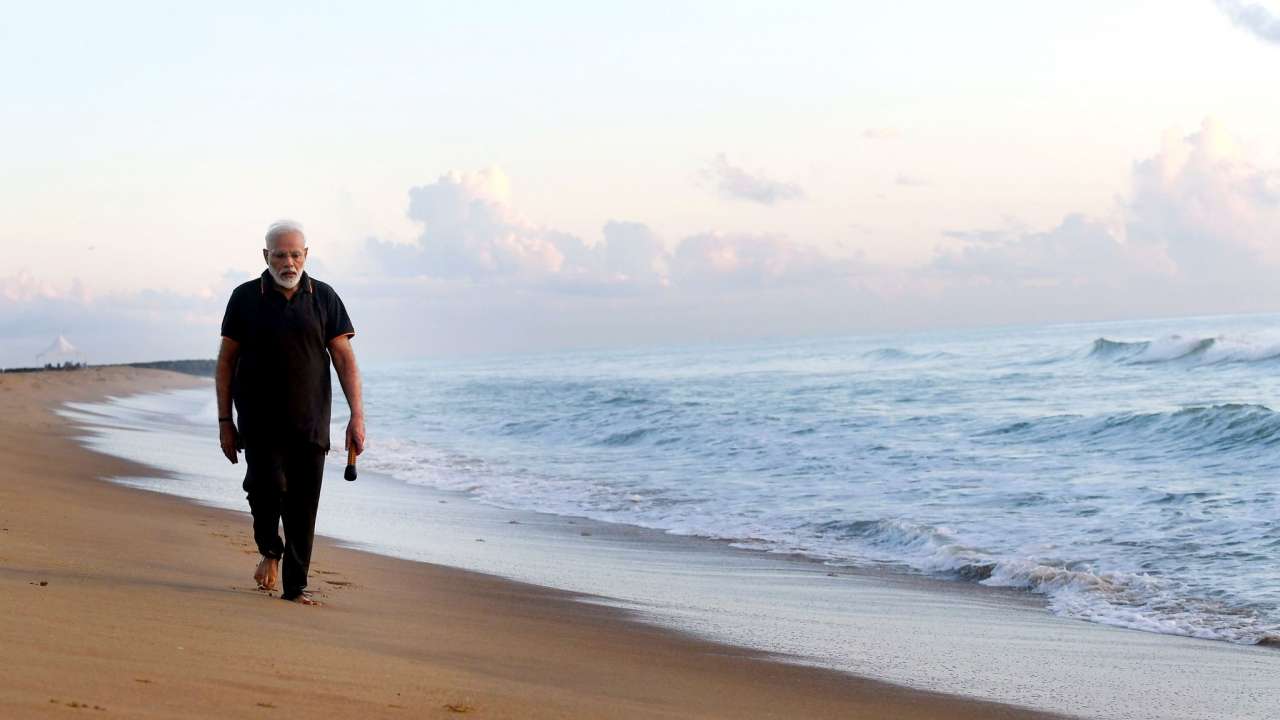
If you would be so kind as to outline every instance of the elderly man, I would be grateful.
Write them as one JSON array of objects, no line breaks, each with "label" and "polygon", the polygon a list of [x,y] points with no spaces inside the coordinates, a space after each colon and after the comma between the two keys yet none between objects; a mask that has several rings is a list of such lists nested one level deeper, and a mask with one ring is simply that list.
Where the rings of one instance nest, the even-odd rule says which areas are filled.
[{"label": "elderly man", "polygon": [[[355,333],[344,305],[333,289],[302,271],[308,254],[302,226],[283,220],[270,226],[263,255],[268,267],[259,278],[240,285],[232,293],[224,315],[216,378],[221,450],[231,463],[237,463],[237,451],[244,449],[247,470],[244,483],[253,519],[254,538],[262,558],[254,575],[260,590],[274,590],[283,563],[283,598],[307,605],[318,604],[306,590],[324,459],[330,448],[331,360],[351,411],[344,442],[358,454],[363,451],[365,432],[360,379],[350,339]],[[285,538],[282,542],[277,529],[283,524]],[[237,418],[232,417],[233,399]]]}]

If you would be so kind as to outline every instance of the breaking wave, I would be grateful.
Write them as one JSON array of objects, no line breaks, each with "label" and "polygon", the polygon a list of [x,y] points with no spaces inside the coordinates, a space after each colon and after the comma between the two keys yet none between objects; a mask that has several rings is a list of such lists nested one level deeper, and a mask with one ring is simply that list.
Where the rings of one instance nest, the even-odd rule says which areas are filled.
[{"label": "breaking wave", "polygon": [[1090,562],[1048,558],[995,556],[961,542],[954,532],[945,528],[894,520],[821,523],[812,528],[818,536],[856,545],[866,557],[891,565],[905,565],[914,571],[951,577],[988,586],[1020,588],[1048,597],[1050,610],[1059,615],[1125,628],[1246,644],[1272,645],[1280,642],[1280,627],[1252,608],[1194,596],[1179,581],[1148,574],[1097,570]]},{"label": "breaking wave", "polygon": [[1139,365],[1170,363],[1203,364],[1249,363],[1273,361],[1280,358],[1280,344],[1257,344],[1229,339],[1224,337],[1186,337],[1179,335],[1171,335],[1157,340],[1121,341],[1102,337],[1095,339],[1088,353],[1088,357],[1122,364]]}]

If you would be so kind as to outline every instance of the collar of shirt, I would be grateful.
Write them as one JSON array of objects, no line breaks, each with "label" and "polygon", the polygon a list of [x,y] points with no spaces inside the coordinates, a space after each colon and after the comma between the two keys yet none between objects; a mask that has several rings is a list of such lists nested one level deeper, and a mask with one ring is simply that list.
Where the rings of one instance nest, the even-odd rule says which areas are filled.
[{"label": "collar of shirt", "polygon": [[[274,288],[274,280],[271,275],[269,270],[264,270],[260,278],[260,294],[264,294],[270,289]],[[303,270],[299,282],[298,287],[305,292],[310,293],[314,293],[314,285],[309,275]]]}]

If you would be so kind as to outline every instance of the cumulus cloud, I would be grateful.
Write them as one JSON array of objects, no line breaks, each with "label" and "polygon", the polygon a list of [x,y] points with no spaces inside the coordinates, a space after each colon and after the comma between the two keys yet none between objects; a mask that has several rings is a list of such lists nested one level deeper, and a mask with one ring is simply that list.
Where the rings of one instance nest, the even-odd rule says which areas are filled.
[{"label": "cumulus cloud", "polygon": [[431,184],[413,188],[409,192],[408,217],[425,225],[416,247],[388,249],[398,253],[403,262],[394,264],[397,269],[410,273],[420,272],[442,276],[471,275],[497,275],[532,277],[572,270],[572,262],[583,254],[584,248],[576,238],[538,228],[515,215],[509,207],[509,181],[500,169],[491,169],[473,173],[450,173]]},{"label": "cumulus cloud", "polygon": [[723,286],[755,287],[809,283],[818,280],[835,278],[847,273],[848,266],[829,258],[818,250],[776,236],[740,234],[707,233],[686,238],[678,244],[672,260],[673,276],[680,285],[698,287]]},{"label": "cumulus cloud", "polygon": [[1280,245],[1276,243],[1280,219],[1280,173],[1258,167],[1249,161],[1221,124],[1207,118],[1198,131],[1185,136],[1169,135],[1159,153],[1134,165],[1131,195],[1125,209],[1129,242],[1161,247],[1183,277],[1225,277],[1266,264],[1280,263]]},{"label": "cumulus cloud", "polygon": [[366,247],[378,271],[406,277],[423,276],[445,279],[465,279],[473,282],[556,286],[567,289],[600,289],[609,286],[661,284],[665,277],[665,249],[645,226],[638,223],[611,222],[605,227],[603,236],[594,246],[571,234],[533,224],[520,216],[510,204],[508,179],[499,168],[472,173],[449,172],[433,183],[410,189],[408,216],[424,228],[412,243],[400,244],[371,239]]},{"label": "cumulus cloud", "polygon": [[429,184],[410,190],[409,217],[423,225],[423,231],[412,244],[397,244],[370,239],[367,254],[377,265],[376,271],[402,277],[422,276],[444,280],[465,280],[473,284],[546,289],[587,294],[652,292],[682,284],[687,288],[773,285],[839,274],[843,266],[824,257],[820,251],[778,236],[708,233],[681,239],[672,250],[644,223],[613,220],[605,224],[600,237],[590,244],[568,233],[527,223],[511,206],[506,177],[497,169],[476,173],[450,173]]},{"label": "cumulus cloud", "polygon": [[1264,41],[1275,44],[1280,44],[1280,20],[1269,8],[1257,3],[1247,3],[1240,0],[1216,0],[1217,7],[1228,16],[1235,25],[1253,34]]},{"label": "cumulus cloud", "polygon": [[[1224,128],[1210,118],[1194,133],[1169,135],[1158,153],[1133,165],[1130,190],[1110,218],[1091,218],[1075,213],[1047,232],[995,231],[951,232],[949,236],[964,243],[960,248],[940,252],[929,269],[960,296],[960,290],[984,285],[1001,287],[1006,309],[1018,304],[1047,313],[1059,307],[1116,313],[1227,312],[1269,309],[1280,300],[1273,278],[1280,265],[1280,175],[1251,163]],[[1019,288],[1036,288],[1014,303],[1007,296]],[[1070,290],[1071,297],[1050,290]]]},{"label": "cumulus cloud", "polygon": [[704,175],[710,179],[723,197],[766,205],[773,205],[779,202],[803,197],[803,190],[796,184],[773,180],[747,171],[730,163],[725,154],[721,153],[712,160],[704,171]]}]

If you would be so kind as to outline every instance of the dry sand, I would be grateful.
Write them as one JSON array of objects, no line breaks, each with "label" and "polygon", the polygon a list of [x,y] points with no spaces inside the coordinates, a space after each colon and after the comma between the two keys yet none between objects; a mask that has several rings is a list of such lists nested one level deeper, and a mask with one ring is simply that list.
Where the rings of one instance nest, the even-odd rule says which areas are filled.
[{"label": "dry sand", "polygon": [[757,654],[632,622],[619,610],[576,601],[570,594],[445,567],[392,559],[317,542],[311,582],[327,606],[305,608],[254,591],[251,575],[257,561],[247,516],[101,481],[101,477],[156,474],[151,470],[88,451],[74,441],[74,428],[51,411],[64,402],[208,383],[164,371],[106,368],[73,372],[0,375],[0,610],[0,718],[63,717],[72,710],[106,717],[268,717],[286,714],[309,717],[668,718],[1028,718],[1049,716],[1018,708],[912,690],[844,674],[771,661]]}]

